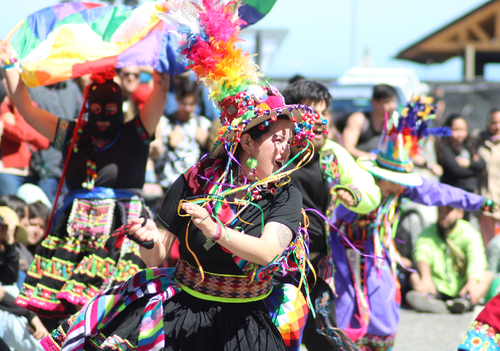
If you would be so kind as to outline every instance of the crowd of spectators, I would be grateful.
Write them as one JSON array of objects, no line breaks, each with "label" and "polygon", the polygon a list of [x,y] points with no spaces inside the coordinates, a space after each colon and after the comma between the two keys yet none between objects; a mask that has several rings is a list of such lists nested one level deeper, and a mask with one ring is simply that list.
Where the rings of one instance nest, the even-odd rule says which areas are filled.
[{"label": "crowd of spectators", "polygon": [[[30,126],[13,105],[2,82],[0,86],[0,276],[0,319],[4,325],[0,336],[17,350],[36,350],[39,346],[36,341],[46,335],[47,331],[39,317],[13,303],[40,242],[43,238],[63,166],[62,153],[49,146],[49,141]],[[412,256],[416,273],[406,276],[413,291],[409,294],[409,303],[418,310],[430,312],[464,312],[500,291],[500,245],[499,230],[500,214],[469,213],[444,207],[439,209],[439,222],[424,230],[417,241]],[[167,103],[150,148],[143,191],[146,203],[154,214],[158,208],[164,193],[183,171],[209,151],[220,125],[218,111],[208,98],[206,89],[198,84],[190,73],[172,77]],[[426,155],[414,160],[417,167],[428,169],[433,174],[439,176],[442,183],[480,194],[495,201],[500,201],[500,109],[494,108],[482,133],[475,139],[468,129],[467,119],[459,114],[444,112],[439,124],[451,128],[451,137],[435,142],[437,165],[426,161]],[[365,156],[374,158],[386,115],[398,114],[395,102],[396,91],[390,85],[382,84],[374,87],[371,113],[356,112],[349,116],[344,130],[337,130],[328,105],[324,116],[328,121],[328,138],[344,146],[354,158]],[[71,120],[76,118],[81,107],[86,76],[75,80],[29,90],[33,104],[59,117]],[[134,119],[152,90],[152,70],[144,67],[128,67],[117,71],[116,81],[122,88],[125,121]],[[479,233],[468,222],[473,216],[478,216]],[[178,254],[174,245],[168,264],[174,265]],[[445,222],[453,215],[453,227],[446,227]],[[432,295],[433,299],[423,299],[416,292]],[[469,250],[457,250],[457,242]],[[297,75],[292,81],[305,79]]]}]

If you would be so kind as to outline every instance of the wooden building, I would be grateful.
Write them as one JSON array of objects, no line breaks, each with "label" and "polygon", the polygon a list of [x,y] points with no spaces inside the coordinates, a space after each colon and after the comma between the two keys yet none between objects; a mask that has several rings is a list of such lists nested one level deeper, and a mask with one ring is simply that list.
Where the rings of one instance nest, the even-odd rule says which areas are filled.
[{"label": "wooden building", "polygon": [[[492,0],[466,14],[410,46],[399,53],[396,58],[403,59],[426,64],[441,63],[453,57],[461,56],[464,61],[464,80],[471,81],[484,75],[484,68],[486,63],[500,63],[500,0]],[[450,2],[450,7],[454,3]]]}]

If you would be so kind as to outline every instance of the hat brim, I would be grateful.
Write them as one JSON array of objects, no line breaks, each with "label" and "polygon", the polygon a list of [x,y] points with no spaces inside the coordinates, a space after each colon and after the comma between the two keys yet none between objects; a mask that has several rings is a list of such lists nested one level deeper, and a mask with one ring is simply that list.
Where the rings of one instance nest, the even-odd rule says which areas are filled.
[{"label": "hat brim", "polygon": [[15,241],[21,243],[23,243],[27,241],[28,237],[28,233],[27,229],[24,226],[18,225],[16,227],[15,237]]},{"label": "hat brim", "polygon": [[[286,115],[290,118],[295,117],[298,123],[302,122],[302,117],[306,112],[305,110],[306,106],[302,105],[285,105],[278,108],[273,109],[259,116],[252,119],[245,127],[242,132],[243,133],[260,124],[274,116],[279,115]],[[215,158],[220,156],[225,153],[224,144],[217,139],[214,142],[214,146],[210,155]],[[233,140],[235,136],[236,131],[232,130],[226,134],[223,138],[227,141]]]},{"label": "hat brim", "polygon": [[415,173],[402,173],[389,170],[380,167],[375,160],[364,157],[359,157],[356,162],[359,166],[370,173],[375,177],[387,180],[391,182],[405,186],[411,187],[420,186],[423,182],[421,176]]}]

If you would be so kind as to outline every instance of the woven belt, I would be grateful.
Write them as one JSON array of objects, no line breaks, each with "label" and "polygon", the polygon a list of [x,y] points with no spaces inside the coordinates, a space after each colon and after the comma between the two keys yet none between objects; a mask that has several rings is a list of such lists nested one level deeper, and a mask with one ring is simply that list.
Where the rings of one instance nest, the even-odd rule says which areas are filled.
[{"label": "woven belt", "polygon": [[[272,280],[264,281],[252,281],[246,276],[222,275],[204,272],[204,278],[203,282],[200,271],[185,261],[180,259],[177,264],[175,273],[175,277],[178,282],[184,286],[199,293],[219,298],[238,299],[242,299],[257,298],[261,296],[264,298],[269,294],[272,289]],[[201,283],[195,287],[200,281]]]}]

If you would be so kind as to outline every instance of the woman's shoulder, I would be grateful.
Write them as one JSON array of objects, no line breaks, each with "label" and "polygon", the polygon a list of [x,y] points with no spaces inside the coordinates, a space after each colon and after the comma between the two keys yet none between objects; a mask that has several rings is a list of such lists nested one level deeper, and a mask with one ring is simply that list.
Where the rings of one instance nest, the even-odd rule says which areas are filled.
[{"label": "woman's shoulder", "polygon": [[288,182],[288,183],[278,188],[277,194],[276,194],[278,199],[282,202],[288,202],[290,201],[298,203],[302,206],[302,195],[300,191],[295,185],[290,182]]}]

